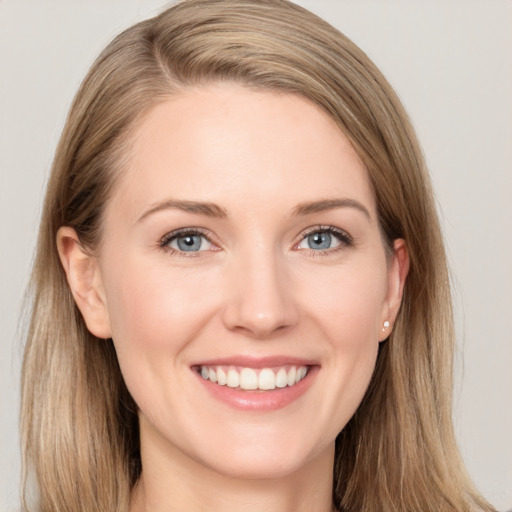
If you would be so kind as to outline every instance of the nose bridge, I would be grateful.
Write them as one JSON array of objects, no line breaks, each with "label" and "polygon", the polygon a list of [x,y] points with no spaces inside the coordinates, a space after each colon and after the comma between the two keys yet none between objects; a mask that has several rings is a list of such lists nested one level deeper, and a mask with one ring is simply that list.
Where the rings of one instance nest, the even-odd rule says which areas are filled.
[{"label": "nose bridge", "polygon": [[236,329],[244,331],[256,337],[265,337],[280,329],[293,325],[297,320],[297,312],[293,297],[289,273],[284,260],[284,256],[274,247],[263,244],[256,244],[238,254],[233,263],[226,307],[224,313],[224,320],[229,329]]}]

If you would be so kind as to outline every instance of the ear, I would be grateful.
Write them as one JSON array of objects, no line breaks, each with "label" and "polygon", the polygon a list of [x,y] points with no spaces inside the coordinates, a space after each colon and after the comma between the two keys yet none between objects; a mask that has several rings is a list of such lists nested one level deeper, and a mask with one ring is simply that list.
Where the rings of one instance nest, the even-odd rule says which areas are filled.
[{"label": "ear", "polygon": [[67,227],[61,227],[57,234],[57,247],[62,265],[66,274],[69,286],[75,301],[83,317],[89,331],[94,335],[100,338],[111,338],[111,330],[106,301],[98,260],[83,248],[74,229]]},{"label": "ear", "polygon": [[405,282],[409,269],[409,257],[406,245],[404,239],[396,239],[393,244],[393,251],[388,266],[388,283],[387,294],[382,313],[378,339],[382,341],[388,338],[391,333],[395,321],[401,304]]}]

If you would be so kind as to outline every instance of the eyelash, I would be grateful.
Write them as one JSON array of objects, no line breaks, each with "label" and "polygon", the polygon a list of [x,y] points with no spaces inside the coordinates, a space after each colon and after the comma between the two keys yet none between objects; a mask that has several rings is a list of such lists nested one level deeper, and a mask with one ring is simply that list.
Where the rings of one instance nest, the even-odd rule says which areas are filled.
[{"label": "eyelash", "polygon": [[[300,251],[308,251],[313,257],[322,256],[326,256],[343,249],[355,245],[351,235],[342,229],[332,226],[324,225],[320,225],[309,228],[301,234],[300,240],[294,244],[294,248]],[[164,235],[159,242],[159,247],[172,255],[176,255],[182,257],[197,257],[201,253],[207,251],[182,251],[171,248],[169,245],[174,239],[188,235],[203,236],[211,245],[216,245],[212,240],[209,232],[203,229],[202,228],[185,228],[173,231]],[[302,248],[298,248],[298,245],[309,236],[316,233],[327,233],[335,237],[340,243],[339,247],[330,248],[322,250],[318,250]]]},{"label": "eyelash", "polygon": [[169,244],[176,239],[188,235],[195,235],[204,237],[207,241],[213,245],[216,245],[211,239],[209,232],[200,228],[194,228],[185,228],[173,231],[164,235],[159,242],[159,247],[170,254],[182,257],[196,257],[200,255],[200,253],[205,251],[181,251],[170,247]]},{"label": "eyelash", "polygon": [[328,225],[320,225],[309,228],[301,234],[301,240],[293,246],[296,247],[305,239],[310,235],[317,233],[327,233],[335,237],[341,244],[337,247],[321,250],[307,249],[298,249],[301,251],[308,251],[314,257],[328,256],[336,252],[354,246],[354,241],[351,235],[346,231],[336,227]]}]

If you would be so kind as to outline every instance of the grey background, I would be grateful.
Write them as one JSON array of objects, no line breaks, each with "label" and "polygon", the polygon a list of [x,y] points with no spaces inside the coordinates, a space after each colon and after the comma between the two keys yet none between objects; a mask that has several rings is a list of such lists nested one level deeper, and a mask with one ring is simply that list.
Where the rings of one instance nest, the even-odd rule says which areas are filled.
[{"label": "grey background", "polygon": [[[512,507],[512,337],[509,323],[512,316],[512,200],[512,1],[506,0],[313,0],[298,2],[329,20],[362,47],[384,72],[401,97],[417,128],[433,177],[439,203],[454,280],[458,338],[454,420],[464,459],[480,491],[501,511]],[[17,427],[21,342],[16,333],[23,290],[27,284],[44,187],[53,154],[72,96],[93,59],[116,33],[140,19],[158,13],[166,3],[161,0],[0,0],[0,321],[2,328],[0,351],[0,512],[18,509],[19,455]]]}]

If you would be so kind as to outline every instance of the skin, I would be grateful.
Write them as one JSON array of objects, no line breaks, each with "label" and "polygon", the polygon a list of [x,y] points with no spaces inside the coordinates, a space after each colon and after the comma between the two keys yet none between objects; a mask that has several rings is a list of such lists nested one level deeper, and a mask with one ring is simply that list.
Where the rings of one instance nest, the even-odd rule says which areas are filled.
[{"label": "skin", "polygon": [[[233,84],[214,84],[184,91],[149,111],[135,131],[129,163],[105,212],[101,244],[95,255],[83,251],[72,228],[60,228],[57,245],[76,301],[91,332],[102,339],[112,337],[126,383],[139,407],[143,474],[134,494],[132,510],[171,511],[330,511],[335,438],[354,413],[366,390],[375,365],[379,342],[388,337],[399,307],[409,259],[402,239],[386,252],[379,228],[373,192],[365,168],[345,136],[325,113],[301,96],[248,90]],[[244,411],[223,403],[209,394],[192,366],[200,361],[241,355],[254,357],[275,356],[300,357],[314,362],[317,370],[306,392],[287,406],[271,411]],[[177,238],[162,247],[164,235],[183,228],[201,229],[203,249],[192,253],[177,250]],[[331,233],[331,247],[324,249],[312,248],[307,234],[324,232],[331,226],[350,237],[350,242]],[[216,205],[215,216],[174,207],[169,201],[191,201]],[[326,200],[350,199],[351,203],[327,207]]]}]

